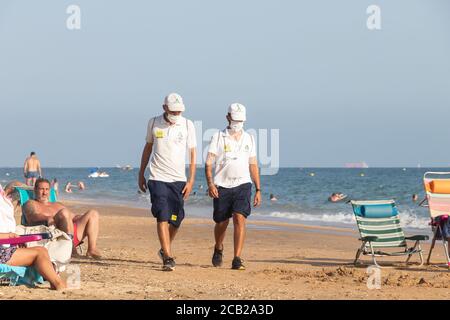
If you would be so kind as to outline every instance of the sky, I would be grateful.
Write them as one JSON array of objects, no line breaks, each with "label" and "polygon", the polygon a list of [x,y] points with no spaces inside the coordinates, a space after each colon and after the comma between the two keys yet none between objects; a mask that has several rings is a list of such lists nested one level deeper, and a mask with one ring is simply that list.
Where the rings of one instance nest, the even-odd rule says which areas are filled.
[{"label": "sky", "polygon": [[[345,163],[364,161],[372,167],[450,166],[450,133],[450,0],[346,0],[222,1],[192,0],[188,1],[62,0],[1,0],[0,7],[0,126],[4,137],[0,141],[0,167],[20,167],[30,151],[35,151],[45,167],[109,166],[130,164],[136,166],[140,163],[148,119],[161,114],[164,96],[171,92],[181,93],[186,105],[185,117],[201,123],[203,129],[223,129],[228,105],[238,101],[247,107],[246,129],[279,130],[279,165],[283,167],[342,167]],[[81,30],[69,30],[66,26],[68,6],[74,4],[81,9]],[[381,8],[381,30],[369,30],[366,24],[369,14],[365,11],[372,4]],[[204,149],[209,139],[200,133],[198,140]]]}]

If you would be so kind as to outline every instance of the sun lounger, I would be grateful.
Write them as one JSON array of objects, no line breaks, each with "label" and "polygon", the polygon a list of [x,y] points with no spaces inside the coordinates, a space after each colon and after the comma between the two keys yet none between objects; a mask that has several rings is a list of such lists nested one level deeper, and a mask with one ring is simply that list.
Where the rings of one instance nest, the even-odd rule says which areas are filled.
[{"label": "sun lounger", "polygon": [[[357,251],[354,264],[357,264],[361,254],[366,255],[371,255],[374,264],[379,267],[381,266],[377,263],[376,257],[407,256],[406,264],[414,254],[418,253],[421,261],[420,266],[424,263],[420,241],[428,240],[429,237],[425,235],[417,235],[406,238],[400,225],[400,218],[394,200],[370,201],[356,201],[352,200],[351,202],[359,231],[361,237],[362,245]],[[414,246],[408,248],[406,240],[416,241]],[[402,249],[393,252],[392,249]]]},{"label": "sun lounger", "polygon": [[430,226],[431,224],[433,235],[432,242],[427,260],[427,264],[430,264],[431,254],[437,240],[441,240],[442,242],[448,267],[450,268],[450,259],[448,249],[448,239],[444,236],[448,234],[444,228],[446,222],[450,217],[450,172],[426,172],[423,178],[424,186],[426,194],[426,198],[420,205],[424,207],[428,207],[431,219]]}]

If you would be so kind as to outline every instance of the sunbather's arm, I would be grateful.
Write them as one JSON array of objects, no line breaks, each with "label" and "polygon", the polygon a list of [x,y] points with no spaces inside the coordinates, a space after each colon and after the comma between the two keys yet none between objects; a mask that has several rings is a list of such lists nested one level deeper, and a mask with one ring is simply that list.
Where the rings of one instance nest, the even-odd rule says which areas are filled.
[{"label": "sunbather's arm", "polygon": [[146,192],[147,188],[145,176],[145,171],[147,167],[152,152],[152,148],[153,144],[147,142],[144,148],[141,159],[141,163],[140,167],[139,176],[138,186],[142,192]]},{"label": "sunbather's arm", "polygon": [[7,239],[20,237],[17,234],[13,233],[0,233],[0,239]]}]

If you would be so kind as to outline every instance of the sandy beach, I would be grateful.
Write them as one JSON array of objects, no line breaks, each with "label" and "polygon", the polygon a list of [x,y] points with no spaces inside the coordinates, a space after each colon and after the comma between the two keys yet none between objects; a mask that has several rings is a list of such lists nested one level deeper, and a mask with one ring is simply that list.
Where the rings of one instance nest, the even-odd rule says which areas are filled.
[{"label": "sandy beach", "polygon": [[[95,206],[101,213],[101,223],[99,246],[105,257],[100,261],[84,258],[74,258],[71,263],[81,268],[81,288],[63,292],[48,291],[48,284],[37,288],[15,287],[0,287],[0,299],[218,299],[387,299],[448,299],[450,295],[450,272],[443,265],[445,261],[442,248],[438,246],[433,253],[432,261],[435,265],[419,267],[415,265],[406,268],[400,259],[394,259],[395,264],[381,270],[381,288],[369,290],[367,286],[367,265],[354,267],[352,262],[359,243],[357,233],[349,229],[318,227],[249,220],[247,237],[243,255],[247,268],[244,272],[230,269],[233,252],[232,229],[229,229],[225,241],[224,264],[221,268],[214,268],[211,264],[213,245],[213,221],[205,219],[186,218],[174,244],[173,249],[177,264],[175,272],[163,272],[157,253],[159,247],[154,219],[150,215],[149,210],[131,208],[120,206]],[[71,202],[66,204],[77,214],[87,209],[87,204]],[[429,243],[424,243],[424,251],[428,253]],[[363,261],[370,262],[369,257],[365,257]]]}]

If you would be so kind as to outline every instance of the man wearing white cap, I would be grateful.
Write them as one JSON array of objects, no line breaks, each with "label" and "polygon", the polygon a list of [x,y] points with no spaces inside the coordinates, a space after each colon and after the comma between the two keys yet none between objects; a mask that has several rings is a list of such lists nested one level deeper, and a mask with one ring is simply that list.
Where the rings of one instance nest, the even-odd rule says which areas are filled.
[{"label": "man wearing white cap", "polygon": [[[244,242],[246,218],[251,214],[251,197],[252,179],[255,185],[256,190],[253,202],[253,206],[259,206],[261,202],[260,180],[256,156],[256,146],[254,137],[243,130],[243,125],[246,120],[246,110],[242,104],[236,103],[230,105],[226,118],[228,122],[227,128],[213,136],[209,147],[205,170],[210,195],[213,199],[214,210],[213,217],[216,224],[214,229],[215,245],[212,262],[215,267],[221,266],[223,261],[223,242],[230,217],[233,218],[234,232],[234,257],[232,263],[232,269],[239,270],[245,270],[241,254]],[[212,166],[215,162],[215,174],[213,179]]]},{"label": "man wearing white cap", "polygon": [[[163,262],[163,270],[170,271],[174,270],[175,264],[171,250],[171,245],[184,217],[184,200],[188,199],[195,180],[196,146],[195,128],[192,122],[181,115],[185,110],[182,98],[177,93],[171,93],[166,97],[163,105],[164,113],[160,116],[150,119],[148,123],[146,142],[142,155],[139,177],[139,189],[145,193],[148,187],[151,197],[152,206],[151,210],[153,215],[157,220],[157,230],[161,248],[158,253]],[[189,179],[187,179],[185,171],[186,148],[188,149],[190,162]],[[149,168],[150,174],[148,184],[145,178],[145,170],[150,160]]]}]

